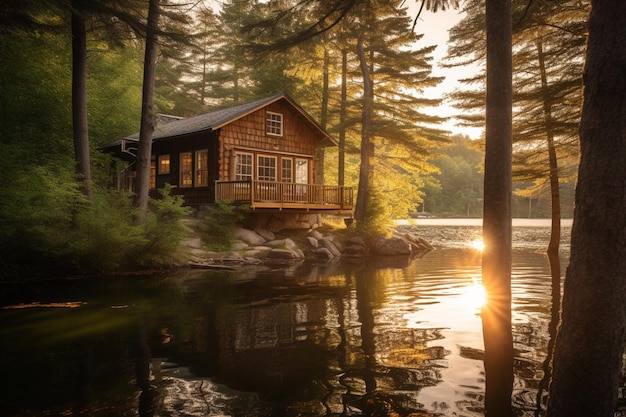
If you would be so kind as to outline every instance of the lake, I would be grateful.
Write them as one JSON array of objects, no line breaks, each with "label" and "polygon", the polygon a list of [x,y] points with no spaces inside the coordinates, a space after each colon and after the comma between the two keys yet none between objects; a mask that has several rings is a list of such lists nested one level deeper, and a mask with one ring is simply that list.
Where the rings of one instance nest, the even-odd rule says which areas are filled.
[{"label": "lake", "polygon": [[[480,220],[420,219],[398,222],[398,228],[421,235],[437,248],[419,259],[387,258],[348,260],[327,265],[303,264],[285,268],[246,268],[240,271],[184,270],[135,276],[112,276],[1,284],[0,339],[4,385],[1,404],[2,415],[28,416],[81,414],[96,416],[303,416],[346,415],[483,416],[484,377],[480,306],[481,253],[474,244],[481,235]],[[512,289],[515,360],[514,404],[518,415],[534,416],[548,342],[551,304],[550,270],[545,251],[549,237],[549,221],[514,220]],[[566,266],[571,222],[563,222],[562,265]]]}]

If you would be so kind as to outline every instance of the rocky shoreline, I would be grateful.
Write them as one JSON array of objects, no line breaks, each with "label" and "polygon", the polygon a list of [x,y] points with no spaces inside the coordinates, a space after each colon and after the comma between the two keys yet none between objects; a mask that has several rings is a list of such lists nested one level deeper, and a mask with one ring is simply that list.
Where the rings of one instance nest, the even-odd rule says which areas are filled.
[{"label": "rocky shoreline", "polygon": [[419,257],[434,249],[430,244],[420,237],[411,234],[394,232],[389,236],[383,236],[372,239],[367,239],[361,236],[347,236],[332,232],[322,233],[321,229],[311,229],[305,232],[301,231],[294,232],[294,240],[290,237],[277,238],[276,234],[267,229],[259,228],[252,230],[240,227],[234,231],[234,240],[229,250],[220,252],[205,250],[204,242],[197,234],[191,239],[185,241],[181,244],[189,250],[190,256],[188,263],[189,267],[213,269],[234,269],[237,265],[282,264],[289,264],[306,260],[319,263],[327,263],[334,262],[342,258],[362,258],[372,256],[405,256],[409,258]]}]

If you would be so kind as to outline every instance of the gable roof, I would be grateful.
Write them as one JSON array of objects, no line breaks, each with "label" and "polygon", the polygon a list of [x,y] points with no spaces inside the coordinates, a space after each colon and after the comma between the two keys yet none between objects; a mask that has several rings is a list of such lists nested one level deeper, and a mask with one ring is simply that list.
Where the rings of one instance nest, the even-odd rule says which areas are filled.
[{"label": "gable roof", "polygon": [[[226,125],[250,114],[268,105],[281,100],[285,100],[314,126],[314,128],[320,132],[322,140],[326,140],[335,145],[337,144],[335,140],[305,111],[286,94],[281,93],[273,96],[261,99],[248,103],[221,109],[198,115],[185,118],[156,126],[153,135],[153,141],[180,136],[205,131],[215,131]],[[134,134],[124,138],[126,140],[139,141],[139,133]]]}]

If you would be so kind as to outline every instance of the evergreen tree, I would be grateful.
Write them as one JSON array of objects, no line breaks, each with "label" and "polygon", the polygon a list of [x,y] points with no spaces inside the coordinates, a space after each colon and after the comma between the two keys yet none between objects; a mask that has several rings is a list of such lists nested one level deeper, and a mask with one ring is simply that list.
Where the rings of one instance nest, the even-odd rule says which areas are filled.
[{"label": "evergreen tree", "polygon": [[[419,199],[418,190],[421,183],[418,174],[427,174],[434,171],[434,167],[427,162],[428,149],[446,141],[448,137],[440,130],[430,127],[443,120],[420,112],[424,108],[439,103],[420,97],[425,87],[435,85],[441,80],[431,77],[429,55],[435,47],[417,49],[409,48],[421,38],[409,30],[411,21],[404,9],[397,9],[395,2],[384,1],[369,8],[364,8],[358,33],[357,54],[359,58],[364,88],[362,110],[361,170],[355,215],[357,221],[364,221],[365,204],[369,199],[367,194],[370,175],[380,175],[389,185],[392,178],[397,182],[403,180],[405,176],[413,174],[412,199],[406,199],[406,188],[402,198],[405,207],[415,207]],[[371,157],[376,157],[376,169],[369,169]],[[400,201],[391,201],[392,206],[403,206]]]},{"label": "evergreen tree", "polygon": [[[513,171],[517,182],[528,184],[526,188],[515,190],[518,194],[528,196],[540,194],[546,186],[550,188],[553,201],[553,231],[549,250],[553,253],[559,240],[560,210],[559,181],[574,181],[577,160],[577,129],[579,114],[581,71],[586,13],[585,3],[540,1],[531,3],[523,2],[515,5],[514,57],[513,66],[514,80]],[[461,64],[484,65],[484,16],[480,2],[468,2],[466,6],[466,18],[451,30],[450,60]],[[479,126],[483,123],[482,111],[484,100],[484,74],[464,81],[471,89],[463,89],[454,93],[452,97],[465,112],[462,117],[468,125]]]}]

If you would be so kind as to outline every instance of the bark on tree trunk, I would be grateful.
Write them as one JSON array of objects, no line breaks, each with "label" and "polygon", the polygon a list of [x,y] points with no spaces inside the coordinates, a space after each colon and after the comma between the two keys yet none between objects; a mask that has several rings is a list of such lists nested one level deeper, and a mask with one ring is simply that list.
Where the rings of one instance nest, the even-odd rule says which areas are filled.
[{"label": "bark on tree trunk", "polygon": [[[543,103],[544,123],[546,127],[546,136],[548,148],[549,166],[549,176],[551,195],[551,232],[550,239],[547,251],[558,263],[558,255],[560,243],[561,228],[560,225],[561,220],[560,201],[559,179],[558,174],[558,163],[554,139],[554,135],[552,111],[552,100],[548,85],[545,61],[545,56],[543,50],[543,41],[539,37],[536,42],[541,80],[543,99]],[[557,278],[560,277],[560,267],[557,273]],[[552,278],[555,279],[554,269]]]},{"label": "bark on tree trunk", "polygon": [[87,67],[86,33],[84,17],[82,15],[82,0],[73,0],[71,21],[72,31],[72,104],[73,138],[76,168],[77,174],[81,177],[83,194],[89,198],[92,197],[88,128],[87,99],[86,91]]},{"label": "bark on tree trunk", "polygon": [[482,262],[483,284],[487,292],[487,303],[482,310],[483,332],[485,348],[484,362],[486,378],[485,414],[490,417],[505,417],[512,416],[511,398],[513,381],[513,355],[511,321],[511,247],[512,137],[512,39],[511,2],[506,0],[486,0],[487,63],[486,124],[486,142],[484,184],[483,238],[485,245]]},{"label": "bark on tree trunk", "polygon": [[[320,124],[323,129],[327,128],[328,117],[329,85],[329,61],[330,63],[329,53],[327,49],[324,50],[323,71],[323,79],[321,111]],[[320,146],[316,152],[317,165],[316,172],[316,184],[324,184],[325,153],[325,148]]]},{"label": "bark on tree trunk", "polygon": [[544,375],[540,381],[536,399],[537,408],[534,414],[538,417],[542,408],[544,391],[547,387],[552,375],[552,359],[554,355],[554,350],[556,335],[556,331],[560,317],[560,289],[561,273],[559,253],[561,232],[561,221],[560,196],[558,170],[558,162],[554,140],[554,120],[552,116],[552,100],[548,85],[545,57],[543,50],[543,40],[540,35],[536,40],[539,68],[542,88],[544,121],[546,128],[546,136],[548,148],[549,166],[549,178],[551,194],[551,228],[550,239],[547,250],[551,273],[551,289],[552,295],[551,320],[549,324],[549,333],[550,337],[548,345],[546,358],[543,363]]},{"label": "bark on tree trunk", "polygon": [[347,50],[343,50],[342,53],[341,98],[340,113],[340,119],[339,123],[340,125],[338,149],[338,186],[345,186],[345,147],[346,131],[345,127],[347,106]]},{"label": "bark on tree trunk", "polygon": [[363,98],[362,121],[361,144],[361,158],[357,200],[355,208],[355,220],[362,223],[365,219],[366,209],[369,197],[369,177],[371,148],[370,133],[372,117],[373,85],[364,49],[362,34],[358,39],[357,46],[357,53],[359,58],[363,81]]},{"label": "bark on tree trunk", "polygon": [[624,348],[626,317],[626,73],[626,54],[623,47],[626,42],[626,3],[621,0],[593,1],[589,19],[587,49],[584,73],[584,99],[580,129],[581,159],[579,168],[571,246],[571,256],[565,279],[561,327],[557,339],[547,416],[612,416],[616,403]]},{"label": "bark on tree trunk", "polygon": [[153,106],[156,59],[158,46],[157,41],[157,31],[159,15],[159,4],[160,0],[150,0],[149,4],[148,19],[144,64],[141,123],[136,166],[137,170],[137,190],[135,198],[135,204],[139,209],[139,221],[142,225],[146,219],[149,196],[150,182],[151,160],[152,137],[154,129],[154,115]]}]

